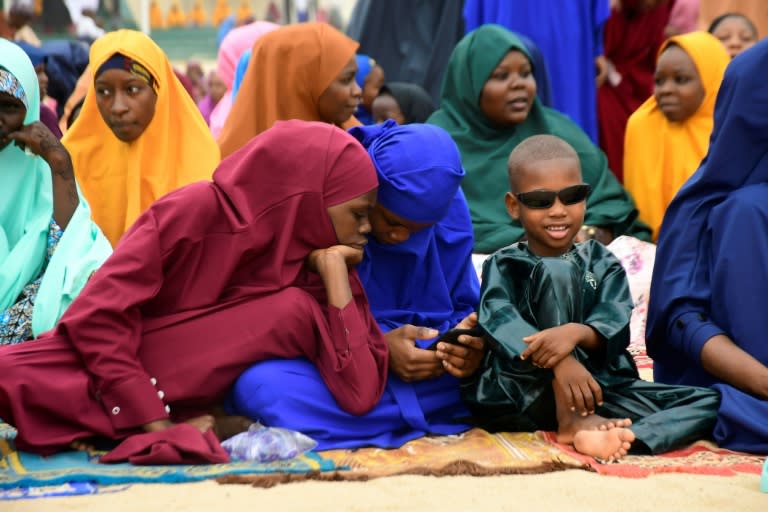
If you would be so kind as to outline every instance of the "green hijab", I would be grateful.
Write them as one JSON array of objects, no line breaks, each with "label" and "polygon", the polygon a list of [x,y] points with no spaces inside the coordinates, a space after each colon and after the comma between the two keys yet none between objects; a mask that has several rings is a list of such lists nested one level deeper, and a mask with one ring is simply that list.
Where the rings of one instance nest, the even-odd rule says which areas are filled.
[{"label": "green hijab", "polygon": [[[40,157],[27,154],[12,143],[0,151],[0,246],[0,312],[16,303],[23,288],[38,277],[46,261],[48,234],[53,212],[53,193],[50,166]],[[93,271],[97,269],[111,252],[111,246],[96,225],[91,222],[89,208],[81,196],[80,204],[74,213],[47,266],[36,297],[32,318],[32,329],[35,336],[53,327],[67,307],[80,291]],[[23,89],[27,107],[24,125],[38,121],[40,105],[38,80],[30,60],[21,48],[9,41],[0,39],[0,66],[9,72]]]},{"label": "green hijab", "polygon": [[[544,106],[536,98],[527,119],[516,127],[500,128],[490,122],[479,107],[481,91],[495,68],[511,49],[519,51],[531,61],[530,55],[521,41],[512,33],[499,25],[487,24],[466,35],[456,46],[450,58],[441,91],[441,107],[426,121],[443,128],[450,133],[460,150],[466,173],[462,187],[469,205],[475,236],[475,253],[491,253],[520,239],[524,234],[520,224],[510,218],[505,208],[504,195],[509,188],[507,173],[507,159],[512,150],[526,138],[539,134],[551,134],[566,140],[577,152],[581,162],[583,180],[592,186],[585,218],[585,224],[612,228],[615,236],[627,234],[638,214],[631,198],[608,169],[606,157],[579,127],[563,114]],[[642,226],[636,230],[642,235]]]}]

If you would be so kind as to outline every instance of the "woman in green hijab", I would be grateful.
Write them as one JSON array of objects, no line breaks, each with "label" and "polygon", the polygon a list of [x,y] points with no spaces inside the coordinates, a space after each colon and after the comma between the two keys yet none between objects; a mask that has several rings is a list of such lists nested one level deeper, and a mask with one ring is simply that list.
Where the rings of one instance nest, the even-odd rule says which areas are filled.
[{"label": "woman in green hijab", "polygon": [[650,231],[637,221],[637,212],[631,198],[608,169],[606,157],[580,128],[566,116],[541,104],[536,95],[536,87],[530,55],[524,45],[513,33],[498,25],[487,24],[466,35],[456,46],[450,58],[441,91],[441,107],[427,121],[447,130],[459,147],[466,172],[462,187],[469,205],[474,231],[476,253],[491,253],[520,239],[523,235],[522,227],[507,214],[503,196],[508,191],[507,160],[512,150],[527,137],[540,134],[551,134],[562,138],[575,148],[580,158],[584,181],[592,186],[583,228],[578,239],[594,238],[606,244],[619,235],[630,234],[649,241]]},{"label": "woman in green hijab", "polygon": [[96,225],[92,223],[87,205],[79,195],[69,154],[58,140],[39,120],[39,93],[37,76],[30,60],[21,48],[6,40],[0,40],[0,345],[26,341],[53,327],[91,275],[111,252],[111,246]]}]

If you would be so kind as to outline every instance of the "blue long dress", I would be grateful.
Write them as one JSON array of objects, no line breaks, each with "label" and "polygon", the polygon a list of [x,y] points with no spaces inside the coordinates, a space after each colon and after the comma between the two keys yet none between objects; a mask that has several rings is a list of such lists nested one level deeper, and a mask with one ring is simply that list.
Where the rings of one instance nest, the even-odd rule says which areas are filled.
[{"label": "blue long dress", "polygon": [[659,382],[714,387],[722,393],[722,399],[714,434],[715,440],[726,448],[758,453],[768,453],[768,402],[722,382],[701,367],[701,350],[713,335],[726,334],[740,348],[768,367],[768,315],[765,310],[768,297],[768,88],[763,71],[768,65],[768,41],[764,41],[730,62],[717,98],[710,149],[698,170],[681,189],[667,210],[660,234],[650,296],[647,330],[648,353],[654,360],[654,379]]},{"label": "blue long dress", "polygon": [[[256,419],[267,425],[301,431],[318,441],[318,449],[353,448],[364,446],[395,447],[426,434],[450,435],[466,431],[470,426],[459,422],[470,415],[460,399],[459,380],[447,374],[437,378],[414,382],[404,382],[390,371],[386,388],[378,405],[365,416],[353,416],[340,409],[323,383],[315,367],[306,360],[263,361],[247,370],[234,385],[228,404],[230,411]],[[357,267],[373,313],[383,332],[387,332],[405,324],[430,327],[442,332],[453,327],[476,308],[479,298],[479,282],[471,260],[473,234],[467,203],[459,187],[460,177],[448,186],[427,178],[410,189],[410,203],[429,209],[431,204],[446,215],[432,226],[414,233],[405,242],[393,245],[383,244],[370,237],[363,262]],[[408,153],[427,167],[440,168],[434,161],[452,159],[454,167],[463,175],[458,150],[449,135],[440,128],[429,125],[411,124],[399,127],[392,120],[381,125],[352,129],[360,137],[380,129],[412,134],[410,139],[398,138],[399,145],[390,140],[382,142],[384,156],[374,160],[380,179],[379,202],[394,211],[381,171],[382,165],[401,166]],[[414,175],[425,171],[421,169],[415,173],[398,176],[399,184],[418,179]],[[434,340],[416,340],[420,349],[429,346]],[[430,133],[430,139],[419,139],[413,133]],[[441,191],[453,190],[446,198],[440,199]],[[422,151],[427,143],[431,153]],[[431,136],[440,133],[439,140]]]},{"label": "blue long dress", "polygon": [[594,59],[603,53],[603,26],[610,14],[609,0],[466,0],[464,7],[465,29],[467,33],[486,23],[496,23],[531,39],[539,48],[544,56],[551,77],[553,108],[566,114],[590,136],[593,142],[597,142],[597,97]]}]

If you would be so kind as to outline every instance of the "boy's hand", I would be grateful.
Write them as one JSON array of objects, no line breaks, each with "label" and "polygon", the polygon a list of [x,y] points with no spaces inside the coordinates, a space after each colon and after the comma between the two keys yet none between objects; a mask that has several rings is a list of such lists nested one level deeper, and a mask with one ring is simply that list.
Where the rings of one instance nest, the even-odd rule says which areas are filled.
[{"label": "boy's hand", "polygon": [[530,359],[533,365],[543,368],[553,368],[574,350],[583,335],[582,327],[590,328],[575,323],[571,323],[543,330],[522,339],[529,347],[519,355],[522,360]]},{"label": "boy's hand", "polygon": [[428,339],[433,338],[439,334],[436,330],[425,327],[419,327],[407,324],[385,334],[389,349],[389,364],[390,370],[403,380],[407,382],[422,380],[439,376],[444,372],[443,365],[435,351],[421,349],[415,346],[415,339]]},{"label": "boy's hand", "polygon": [[[457,378],[463,378],[472,375],[479,367],[485,352],[485,343],[482,337],[478,337],[466,335],[462,335],[457,339],[461,345],[442,342],[438,343],[437,348],[437,357],[442,360],[442,364],[447,372]],[[455,328],[468,329],[473,328],[477,326],[477,314],[473,312],[462,320]]]},{"label": "boy's hand", "polygon": [[597,382],[585,367],[572,356],[568,356],[553,368],[555,385],[560,387],[566,399],[566,405],[569,410],[576,412],[582,416],[595,413],[595,407],[603,404],[602,390]]}]

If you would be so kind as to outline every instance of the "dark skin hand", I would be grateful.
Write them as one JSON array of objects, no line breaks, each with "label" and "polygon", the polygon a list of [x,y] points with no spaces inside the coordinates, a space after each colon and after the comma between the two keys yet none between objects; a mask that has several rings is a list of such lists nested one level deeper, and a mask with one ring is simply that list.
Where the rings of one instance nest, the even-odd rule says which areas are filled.
[{"label": "dark skin hand", "polygon": [[363,250],[343,245],[336,245],[328,248],[313,250],[307,258],[306,263],[309,269],[319,274],[323,280],[328,296],[329,304],[341,309],[345,307],[353,298],[349,284],[349,267],[356,265],[362,260]]},{"label": "dark skin hand", "polygon": [[28,125],[23,126],[20,130],[8,134],[7,138],[22,149],[26,149],[45,160],[51,169],[53,193],[53,218],[62,230],[66,228],[79,202],[75,181],[72,162],[69,154],[60,142],[43,123],[37,121]]},{"label": "dark skin hand", "polygon": [[[460,378],[466,377],[474,373],[479,367],[484,354],[485,344],[483,338],[466,335],[459,336],[459,345],[448,343],[439,343],[436,350],[427,350],[418,348],[414,341],[418,339],[428,339],[433,338],[439,334],[436,330],[425,327],[419,327],[407,324],[385,334],[389,349],[390,370],[403,380],[409,382],[424,380],[442,375],[446,371],[455,377]],[[460,328],[471,328],[477,325],[477,315],[472,312],[455,327]]]},{"label": "dark skin hand", "polygon": [[602,339],[595,330],[586,325],[577,323],[570,323],[546,329],[522,339],[529,347],[519,355],[522,360],[530,359],[533,365],[542,368],[553,368],[574,350],[575,346],[579,346],[587,350],[597,350],[602,344]]},{"label": "dark skin hand", "polygon": [[709,373],[719,379],[745,392],[764,400],[768,400],[768,368],[750,354],[736,345],[728,336],[720,334],[712,337],[703,345],[700,358],[703,368]]},{"label": "dark skin hand", "polygon": [[603,404],[603,399],[601,387],[590,373],[581,363],[571,356],[567,356],[553,368],[554,377],[554,384],[559,387],[566,401],[566,407],[582,416],[595,413],[595,407]]}]

